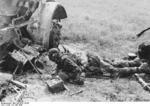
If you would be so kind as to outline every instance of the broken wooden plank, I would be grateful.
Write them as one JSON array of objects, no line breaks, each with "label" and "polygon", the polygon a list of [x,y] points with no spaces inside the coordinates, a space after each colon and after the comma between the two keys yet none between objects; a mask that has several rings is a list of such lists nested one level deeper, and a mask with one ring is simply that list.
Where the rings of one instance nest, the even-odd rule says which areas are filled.
[{"label": "broken wooden plank", "polygon": [[150,92],[150,88],[149,84],[144,81],[139,75],[140,74],[134,74],[134,75],[137,80],[145,90]]},{"label": "broken wooden plank", "polygon": [[15,85],[20,88],[26,89],[27,85],[24,84],[18,81],[14,80],[9,80],[9,82]]},{"label": "broken wooden plank", "polygon": [[77,91],[69,95],[71,96],[79,94],[83,92],[83,90],[78,90],[80,91]]}]

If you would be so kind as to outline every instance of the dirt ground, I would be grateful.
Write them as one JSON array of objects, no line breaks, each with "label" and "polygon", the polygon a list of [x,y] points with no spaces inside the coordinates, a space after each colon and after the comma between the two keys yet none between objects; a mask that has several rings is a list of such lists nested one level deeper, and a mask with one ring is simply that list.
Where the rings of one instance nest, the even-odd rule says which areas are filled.
[{"label": "dirt ground", "polygon": [[[63,34],[62,32],[63,39],[62,43],[64,43],[80,49],[80,50],[91,51],[98,53],[101,57],[109,59],[121,58],[125,56],[130,52],[136,52],[138,45],[142,42],[148,41],[150,39],[149,35],[150,31],[146,32],[141,38],[137,39],[135,35],[142,30],[150,26],[150,5],[149,7],[150,1],[148,0],[59,0],[64,6],[68,14],[68,19],[62,21],[63,29]],[[144,91],[140,85],[133,77],[122,79],[113,80],[104,78],[90,78],[86,79],[84,86],[78,86],[67,84],[67,86],[71,91],[65,91],[61,93],[57,94],[53,94],[49,93],[45,84],[40,80],[38,75],[34,74],[29,74],[31,75],[22,76],[24,80],[28,82],[28,93],[27,98],[23,98],[25,102],[31,101],[35,102],[38,101],[42,102],[57,101],[93,101],[91,102],[106,101],[150,101],[150,93]],[[70,96],[71,93],[78,91],[79,90],[83,90],[83,92],[77,95]]]}]

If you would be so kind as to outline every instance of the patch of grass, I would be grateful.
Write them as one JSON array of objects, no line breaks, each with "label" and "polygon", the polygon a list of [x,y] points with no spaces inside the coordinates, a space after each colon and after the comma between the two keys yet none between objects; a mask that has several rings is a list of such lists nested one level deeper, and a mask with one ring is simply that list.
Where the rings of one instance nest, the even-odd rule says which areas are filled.
[{"label": "patch of grass", "polygon": [[[125,56],[130,52],[136,52],[139,44],[146,41],[149,41],[150,37],[150,31],[146,32],[141,38],[137,39],[135,35],[142,30],[150,26],[150,5],[149,7],[150,1],[148,0],[93,0],[58,0],[64,5],[66,9],[68,14],[68,18],[66,21],[62,21],[63,27],[62,36],[63,34],[63,40],[69,44],[75,44],[73,45],[79,44],[79,48],[83,50],[92,51],[96,52],[102,57],[109,59],[121,58]],[[129,80],[123,79],[120,81],[113,81],[116,83],[111,83],[110,80],[102,80],[104,81],[99,80],[87,83],[91,83],[86,85],[87,90],[82,95],[75,97],[79,99],[77,100],[82,100],[86,98],[86,100],[93,101],[98,101],[98,97],[103,101],[145,101],[149,100],[150,95],[142,89],[138,83]]]}]

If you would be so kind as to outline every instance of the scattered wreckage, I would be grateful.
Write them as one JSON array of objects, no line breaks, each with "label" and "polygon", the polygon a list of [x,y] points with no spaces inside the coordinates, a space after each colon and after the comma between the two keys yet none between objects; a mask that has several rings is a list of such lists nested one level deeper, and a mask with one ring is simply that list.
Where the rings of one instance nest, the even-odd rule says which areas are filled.
[{"label": "scattered wreckage", "polygon": [[[0,20],[2,21],[0,27],[0,34],[2,39],[3,39],[0,45],[0,61],[1,59],[0,65],[4,71],[10,73],[14,76],[8,80],[4,83],[0,84],[1,87],[0,92],[0,102],[8,95],[12,93],[17,93],[17,97],[12,102],[17,103],[21,101],[27,89],[27,85],[14,79],[17,74],[21,74],[29,70],[34,70],[40,77],[42,81],[46,84],[48,88],[51,93],[56,93],[64,90],[68,88],[64,84],[65,81],[76,84],[83,85],[84,83],[84,78],[94,75],[98,75],[111,77],[118,77],[118,71],[122,69],[117,67],[113,64],[108,63],[110,62],[104,60],[97,56],[88,53],[83,55],[79,54],[71,53],[70,49],[68,49],[64,46],[61,48],[58,47],[60,42],[61,34],[61,27],[60,23],[61,19],[67,18],[66,12],[63,6],[57,2],[50,0],[10,0],[0,0],[1,4],[0,8],[0,13],[1,15]],[[45,74],[45,62],[43,58],[47,58],[46,62],[52,60],[57,64],[57,68],[62,71],[58,72],[56,68],[53,73],[52,71],[48,80],[44,80],[40,75]],[[144,88],[149,91],[150,89],[149,85],[137,74],[134,74],[136,78]],[[129,54],[129,60],[134,60],[137,56],[133,54]],[[71,94],[71,96],[77,94],[82,93],[84,90],[80,90]],[[130,73],[130,71],[123,70],[123,73]],[[109,75],[105,75],[105,73],[109,73]],[[137,72],[131,72],[133,74]]]},{"label": "scattered wreckage", "polygon": [[[2,70],[6,72],[8,71],[13,74],[13,77],[7,81],[6,82],[7,89],[1,89],[0,96],[1,101],[5,96],[6,96],[9,91],[11,92],[15,91],[18,95],[16,101],[18,101],[18,99],[22,97],[21,95],[23,94],[22,90],[18,93],[19,92],[15,89],[26,89],[26,87],[24,87],[23,83],[16,81],[14,81],[14,76],[17,74],[21,74],[28,69],[32,69],[36,71],[39,75],[42,74],[43,67],[43,62],[39,61],[42,54],[43,53],[51,48],[58,47],[61,35],[61,30],[62,26],[60,25],[60,21],[63,19],[67,18],[67,15],[65,9],[60,3],[56,2],[53,0],[0,0],[0,33],[1,37],[0,48],[0,57]],[[50,90],[52,93],[60,91],[56,89],[61,87],[63,91],[65,88],[63,85],[63,81],[59,78],[52,78],[49,82],[44,81],[48,86]],[[1,88],[5,85],[1,84]]]},{"label": "scattered wreckage", "polygon": [[15,38],[21,39],[22,37],[26,37],[33,41],[35,44],[39,44],[44,46],[47,49],[54,47],[57,47],[59,44],[61,34],[60,31],[62,26],[61,26],[59,22],[63,19],[67,18],[67,15],[65,10],[63,6],[57,2],[49,0],[5,0],[1,0],[1,6],[0,16],[1,14],[0,21],[1,19],[0,33],[2,40],[0,45],[1,49],[1,53],[3,51],[4,53],[6,47],[2,47],[6,45],[6,43],[10,42]]}]

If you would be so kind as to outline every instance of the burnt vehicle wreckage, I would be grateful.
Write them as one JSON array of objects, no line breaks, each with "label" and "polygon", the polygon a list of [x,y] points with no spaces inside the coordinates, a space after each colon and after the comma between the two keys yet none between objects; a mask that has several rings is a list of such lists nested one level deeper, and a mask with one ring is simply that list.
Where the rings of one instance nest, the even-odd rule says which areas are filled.
[{"label": "burnt vehicle wreckage", "polygon": [[[24,71],[32,68],[34,70],[39,74],[42,74],[41,70],[44,68],[43,64],[39,59],[44,54],[41,54],[47,51],[51,48],[57,48],[59,44],[61,35],[61,28],[60,21],[63,19],[67,18],[66,10],[64,8],[61,4],[52,0],[1,0],[0,3],[0,11],[0,18],[1,22],[0,28],[1,26],[0,32],[2,40],[1,39],[0,49],[0,53],[1,67],[4,72],[8,72],[14,75],[13,76],[13,77],[17,74],[22,74]],[[6,89],[1,89],[0,95],[0,99],[4,98],[7,94],[9,91],[18,93],[18,97],[17,99],[21,98],[22,92],[16,90],[17,88],[20,89],[26,89],[26,85],[25,87],[23,83],[13,80],[16,78],[10,78],[12,79],[6,82],[8,83],[2,84],[1,83],[1,88],[5,88],[7,84]],[[63,82],[61,79],[56,77],[51,80],[51,82],[48,82],[44,81],[49,87],[52,93],[53,92],[57,91],[58,87],[62,89],[64,89]],[[14,85],[14,88],[13,86],[9,85]]]},{"label": "burnt vehicle wreckage", "polygon": [[[8,75],[9,80],[0,83],[0,99],[1,101],[8,95],[12,93],[17,93],[17,95],[13,102],[17,103],[21,101],[25,92],[27,88],[26,84],[23,83],[16,80],[17,75],[21,75],[28,72],[35,72],[39,75],[41,80],[47,85],[50,92],[55,93],[68,89],[64,83],[67,82],[80,85],[84,84],[85,77],[90,77],[95,75],[107,77],[112,78],[116,78],[121,77],[125,75],[131,75],[135,74],[135,77],[138,81],[146,90],[150,91],[150,86],[136,73],[143,73],[150,74],[150,69],[148,65],[149,63],[148,59],[146,59],[148,55],[147,51],[150,51],[148,48],[150,48],[148,45],[143,44],[139,47],[138,56],[133,54],[129,54],[128,60],[124,62],[112,62],[102,59],[96,55],[90,53],[86,53],[82,54],[87,58],[82,60],[82,55],[78,55],[73,53],[64,45],[60,45],[61,35],[61,31],[62,25],[60,24],[61,20],[67,18],[67,14],[65,9],[62,5],[55,1],[51,0],[0,0],[0,33],[1,37],[0,48],[0,65],[2,74],[1,76],[5,75],[6,72],[11,74],[12,77]],[[54,62],[57,67],[52,70],[52,66],[48,66],[46,62]],[[49,80],[44,80],[41,76],[44,74],[49,75]],[[81,89],[80,91],[76,92],[70,95],[77,94],[83,92]],[[140,57],[137,59],[135,58]]]}]

